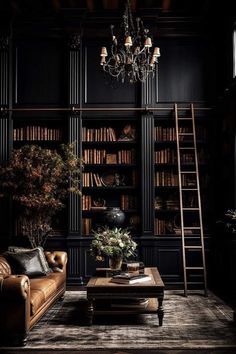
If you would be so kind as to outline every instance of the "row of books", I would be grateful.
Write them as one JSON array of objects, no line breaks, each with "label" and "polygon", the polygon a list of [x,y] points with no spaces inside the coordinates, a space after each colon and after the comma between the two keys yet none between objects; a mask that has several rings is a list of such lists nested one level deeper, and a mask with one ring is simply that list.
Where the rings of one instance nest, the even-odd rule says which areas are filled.
[{"label": "row of books", "polygon": [[128,150],[120,150],[116,152],[118,153],[109,153],[104,149],[99,150],[97,149],[84,149],[83,152],[83,159],[86,165],[87,164],[118,164],[116,163],[122,164],[126,164],[135,163],[136,159],[136,154],[134,149]]},{"label": "row of books", "polygon": [[102,187],[106,186],[103,181],[99,174],[97,173],[88,172],[84,172],[82,176],[82,180],[84,188],[85,187]]},{"label": "row of books", "polygon": [[155,199],[155,210],[179,210],[179,200],[174,198],[172,199],[164,199],[158,196]]},{"label": "row of books", "polygon": [[[175,172],[171,171],[158,171],[155,173],[154,184],[157,187],[174,187],[179,185],[178,176]],[[196,188],[196,176],[193,172],[192,174],[186,175],[182,174],[182,187],[187,187]]]},{"label": "row of books", "polygon": [[136,196],[130,195],[123,195],[122,193],[121,198],[121,209],[124,210],[133,209],[137,209],[138,205],[138,200]]},{"label": "row of books", "polygon": [[82,141],[94,142],[113,141],[117,141],[116,133],[114,129],[110,127],[91,128],[83,127],[82,130]]},{"label": "row of books", "polygon": [[175,173],[171,171],[157,171],[155,174],[154,182],[155,186],[178,186],[178,175]]},{"label": "row of books", "polygon": [[155,151],[154,158],[154,163],[169,163],[171,164],[176,163],[176,154],[174,150],[169,148],[165,149],[163,149],[161,150]]},{"label": "row of books", "polygon": [[62,134],[61,129],[57,128],[49,128],[45,126],[26,126],[24,127],[18,127],[13,129],[13,140],[16,141],[22,141],[26,140],[31,141],[58,141],[62,140]]},{"label": "row of books", "polygon": [[[176,141],[176,129],[175,127],[171,127],[155,126],[154,129],[154,140],[157,141]],[[197,126],[196,129],[196,135],[197,139],[206,140],[206,131],[205,127],[201,126]],[[192,133],[192,127],[181,127],[179,128],[179,132],[180,134],[187,133]],[[190,136],[179,135],[179,140],[182,141],[188,141],[192,139]]]}]

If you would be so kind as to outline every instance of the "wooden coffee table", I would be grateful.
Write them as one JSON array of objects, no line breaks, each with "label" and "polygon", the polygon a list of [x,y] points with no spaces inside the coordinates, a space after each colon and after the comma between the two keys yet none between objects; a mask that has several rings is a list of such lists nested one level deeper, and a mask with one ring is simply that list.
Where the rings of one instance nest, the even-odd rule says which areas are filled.
[{"label": "wooden coffee table", "polygon": [[[94,315],[99,314],[117,314],[121,314],[123,310],[125,314],[142,313],[157,313],[159,321],[159,326],[162,326],[164,313],[163,308],[164,288],[165,287],[157,268],[145,268],[145,274],[150,275],[152,279],[149,281],[141,283],[129,284],[119,284],[111,282],[111,278],[107,277],[94,276],[89,281],[87,285],[88,313],[88,324],[92,326]],[[120,309],[118,310],[112,309],[108,306],[111,301],[123,299],[137,299],[140,298],[149,298],[150,300],[148,305],[145,309],[130,308]],[[97,304],[99,300],[103,300],[104,305],[101,309]]]}]

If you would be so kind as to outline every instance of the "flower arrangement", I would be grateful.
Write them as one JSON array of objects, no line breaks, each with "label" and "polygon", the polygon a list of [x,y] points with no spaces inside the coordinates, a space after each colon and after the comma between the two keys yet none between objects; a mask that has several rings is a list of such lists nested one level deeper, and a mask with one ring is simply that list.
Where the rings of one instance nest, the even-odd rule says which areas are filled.
[{"label": "flower arrangement", "polygon": [[97,261],[103,261],[106,256],[113,258],[119,258],[126,259],[131,256],[134,256],[137,245],[137,243],[132,240],[130,233],[126,228],[123,229],[115,227],[116,228],[110,228],[106,226],[102,228],[100,228],[96,231],[93,230],[94,238],[91,244],[91,250],[90,248],[91,253]]},{"label": "flower arrangement", "polygon": [[229,209],[225,214],[225,219],[224,221],[226,230],[230,232],[231,233],[236,233],[236,210]]},{"label": "flower arrangement", "polygon": [[16,207],[18,219],[21,226],[22,235],[27,236],[32,247],[43,246],[52,229],[51,226],[52,217],[61,209],[65,206],[64,201],[66,197],[70,192],[80,194],[79,185],[80,161],[74,152],[74,144],[61,145],[60,153],[54,150],[44,149],[37,145],[26,145],[18,149],[13,150],[9,160],[5,166],[1,166],[0,173],[0,195],[11,194]]}]

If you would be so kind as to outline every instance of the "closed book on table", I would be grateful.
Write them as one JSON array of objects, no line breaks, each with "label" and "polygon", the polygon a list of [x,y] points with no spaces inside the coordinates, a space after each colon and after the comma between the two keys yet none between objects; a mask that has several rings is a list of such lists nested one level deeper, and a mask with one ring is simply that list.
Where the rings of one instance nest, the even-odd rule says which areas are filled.
[{"label": "closed book on table", "polygon": [[147,282],[151,280],[152,278],[148,275],[144,274],[134,275],[127,273],[122,273],[117,275],[116,275],[112,277],[111,282],[123,284],[131,284]]}]

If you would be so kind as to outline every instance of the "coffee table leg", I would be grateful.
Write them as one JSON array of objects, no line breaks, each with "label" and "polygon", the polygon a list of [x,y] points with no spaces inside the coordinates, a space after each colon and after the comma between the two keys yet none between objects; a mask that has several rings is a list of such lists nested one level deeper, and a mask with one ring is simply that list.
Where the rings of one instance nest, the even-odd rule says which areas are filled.
[{"label": "coffee table leg", "polygon": [[162,326],[163,322],[164,312],[162,304],[163,302],[163,297],[158,297],[158,306],[157,313],[159,321],[159,326]]},{"label": "coffee table leg", "polygon": [[93,303],[93,299],[88,299],[88,307],[87,311],[88,325],[92,325],[93,324],[94,308]]}]

